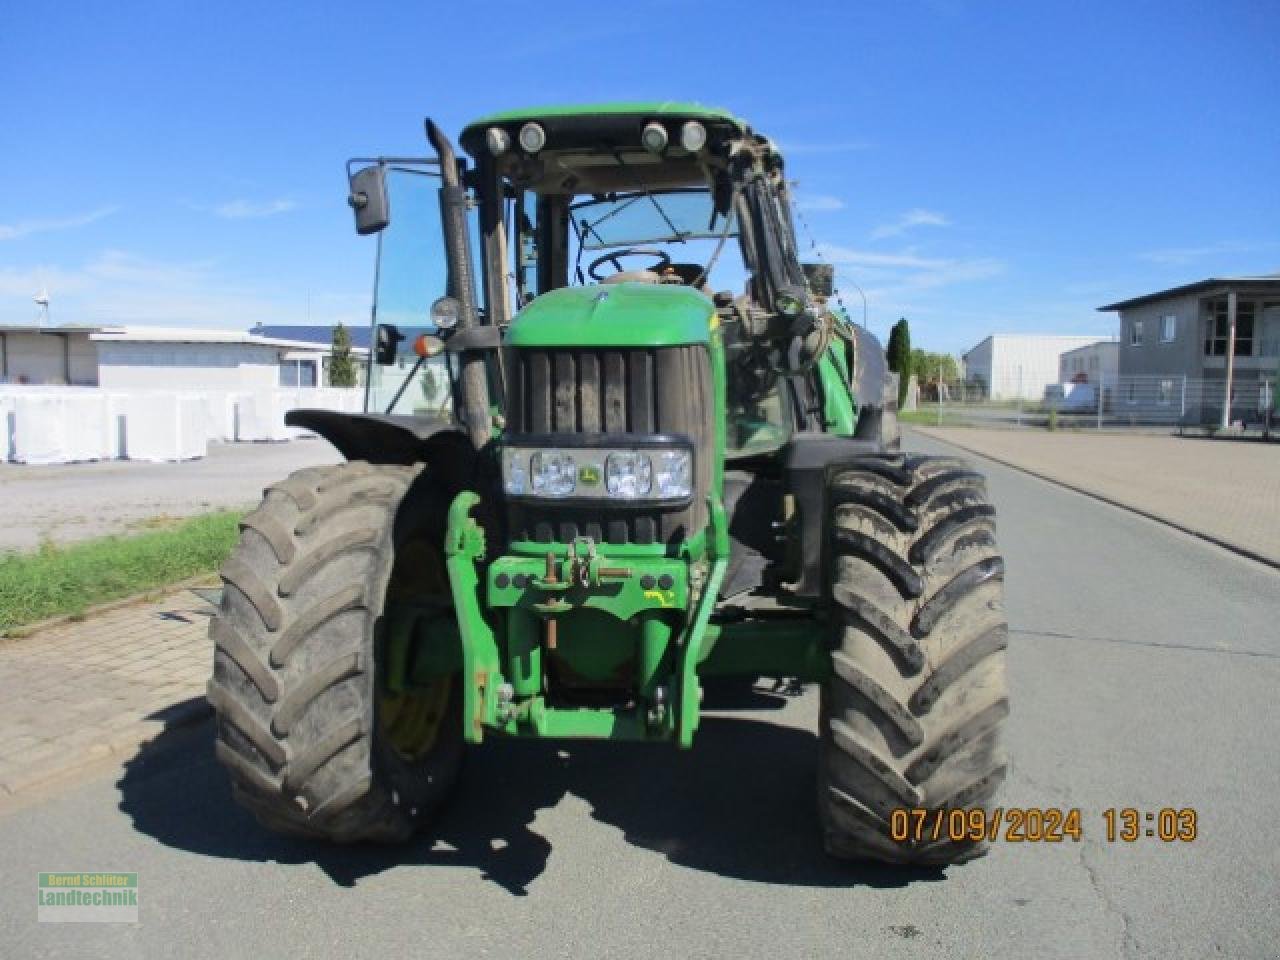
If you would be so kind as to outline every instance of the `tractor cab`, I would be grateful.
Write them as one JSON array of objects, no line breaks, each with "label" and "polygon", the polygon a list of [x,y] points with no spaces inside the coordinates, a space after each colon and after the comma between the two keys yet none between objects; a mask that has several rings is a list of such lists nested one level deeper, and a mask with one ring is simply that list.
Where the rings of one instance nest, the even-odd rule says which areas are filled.
[{"label": "tractor cab", "polygon": [[[658,318],[690,311],[721,329],[726,354],[728,456],[753,457],[779,449],[797,430],[851,435],[856,425],[856,368],[877,350],[857,351],[858,331],[826,307],[833,286],[830,266],[799,263],[782,158],[771,141],[729,113],[692,104],[664,103],[514,111],[481,118],[464,128],[459,141],[473,162],[429,160],[377,159],[351,175],[359,230],[380,233],[376,314],[380,340],[402,343],[398,352],[372,355],[367,408],[380,414],[441,416],[445,387],[452,389],[452,414],[480,442],[494,433],[486,411],[474,400],[466,413],[459,371],[469,360],[473,382],[485,381],[487,406],[512,422],[509,407],[520,402],[520,364],[494,347],[537,339],[536,325],[558,326],[560,315],[580,313],[581,303],[644,303],[639,315],[625,310],[595,310],[596,325],[611,317],[634,327],[631,339],[661,340]],[[456,193],[466,199],[454,225],[471,239],[452,243],[460,263],[450,274],[448,208],[437,200],[442,172],[457,175]],[[419,332],[440,337],[439,353],[424,360],[415,354]],[[484,374],[476,372],[478,353],[463,349],[485,339]],[[619,335],[584,328],[575,335],[587,342]],[[453,326],[461,318],[460,328],[489,328],[459,339]],[[631,284],[660,288],[643,294],[628,288]]]}]

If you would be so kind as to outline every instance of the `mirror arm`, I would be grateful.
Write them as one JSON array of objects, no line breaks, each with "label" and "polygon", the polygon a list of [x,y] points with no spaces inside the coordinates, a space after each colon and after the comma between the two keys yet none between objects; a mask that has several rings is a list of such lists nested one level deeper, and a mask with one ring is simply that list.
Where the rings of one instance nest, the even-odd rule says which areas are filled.
[{"label": "mirror arm", "polygon": [[425,358],[419,356],[413,367],[405,378],[384,412],[390,414],[402,397],[406,390],[425,362]]}]

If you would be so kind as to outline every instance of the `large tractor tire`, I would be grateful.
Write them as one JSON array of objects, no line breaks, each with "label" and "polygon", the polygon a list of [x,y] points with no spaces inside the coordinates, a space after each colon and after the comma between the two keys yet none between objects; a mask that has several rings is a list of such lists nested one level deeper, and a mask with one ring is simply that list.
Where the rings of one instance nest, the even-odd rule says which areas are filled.
[{"label": "large tractor tire", "polygon": [[222,568],[223,600],[209,630],[216,649],[208,698],[216,713],[216,755],[230,775],[234,797],[266,826],[280,832],[342,842],[406,840],[432,816],[454,784],[462,757],[460,690],[455,678],[444,678],[426,689],[398,695],[387,693],[382,676],[385,639],[381,617],[387,597],[399,591],[419,602],[449,603],[441,547],[446,499],[420,468],[351,462],[302,470],[267,489],[262,504],[242,520],[240,542]]},{"label": "large tractor tire", "polygon": [[[829,488],[832,675],[822,688],[819,805],[827,852],[840,858],[937,865],[960,862],[985,853],[984,841],[970,839],[948,812],[988,807],[1008,765],[999,740],[1008,709],[1005,663],[1007,624],[1003,608],[1003,563],[995,544],[994,516],[982,477],[961,460],[888,454],[861,460],[834,473]],[[894,810],[928,812],[897,816],[898,839],[894,839]]]}]

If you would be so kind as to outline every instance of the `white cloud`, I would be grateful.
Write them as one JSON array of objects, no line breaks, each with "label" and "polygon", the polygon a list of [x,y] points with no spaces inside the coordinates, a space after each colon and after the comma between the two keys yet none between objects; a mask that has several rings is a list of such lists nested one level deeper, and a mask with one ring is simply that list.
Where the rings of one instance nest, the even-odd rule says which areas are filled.
[{"label": "white cloud", "polygon": [[796,206],[799,210],[807,212],[830,212],[840,210],[845,207],[844,201],[837,197],[831,195],[817,194],[807,194],[799,193],[796,198]]},{"label": "white cloud", "polygon": [[[248,330],[256,322],[307,322],[307,297],[304,291],[285,292],[239,281],[220,272],[214,261],[160,261],[117,250],[107,250],[76,267],[50,265],[27,268],[0,267],[0,323],[29,323],[34,317],[31,299],[38,290],[47,289],[51,298],[51,313],[54,323],[144,323]],[[360,292],[313,291],[310,298],[310,322],[321,324],[342,320],[350,326],[368,313],[367,295]]]},{"label": "white cloud", "polygon": [[221,204],[213,209],[213,213],[220,218],[229,219],[247,219],[268,217],[293,210],[297,205],[294,201],[286,199],[277,199],[259,203],[238,199]]},{"label": "white cloud", "polygon": [[0,224],[0,240],[18,239],[32,234],[78,228],[104,218],[116,212],[120,208],[116,206],[105,206],[81,215],[63,218],[39,218],[16,222],[11,224]]},{"label": "white cloud", "polygon": [[940,213],[921,208],[913,208],[902,215],[892,222],[878,226],[871,233],[872,239],[881,239],[901,235],[914,227],[923,226],[950,226],[950,220],[944,215]]},{"label": "white cloud", "polygon": [[881,298],[901,297],[907,293],[990,278],[1005,273],[1006,266],[1002,261],[992,258],[952,258],[923,256],[910,249],[892,253],[857,249],[821,243],[818,248],[824,258],[840,267],[854,268],[854,278],[865,287],[873,283]]}]

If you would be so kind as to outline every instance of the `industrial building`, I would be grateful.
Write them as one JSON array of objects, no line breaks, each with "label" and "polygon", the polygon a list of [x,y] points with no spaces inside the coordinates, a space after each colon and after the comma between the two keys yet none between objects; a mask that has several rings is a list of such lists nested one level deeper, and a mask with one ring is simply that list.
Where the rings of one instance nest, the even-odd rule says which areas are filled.
[{"label": "industrial building", "polygon": [[[266,390],[282,387],[312,387],[322,385],[324,364],[330,352],[330,345],[234,331],[140,326],[75,326],[57,327],[0,327],[0,384],[46,386],[95,386],[109,389]],[[367,349],[353,348],[353,355],[367,354]]]},{"label": "industrial building", "polygon": [[1047,385],[1059,383],[1060,359],[1064,352],[1091,345],[1098,341],[1099,337],[1032,334],[994,334],[986,338],[962,355],[965,382],[992,400],[1022,400],[1040,401]]}]

